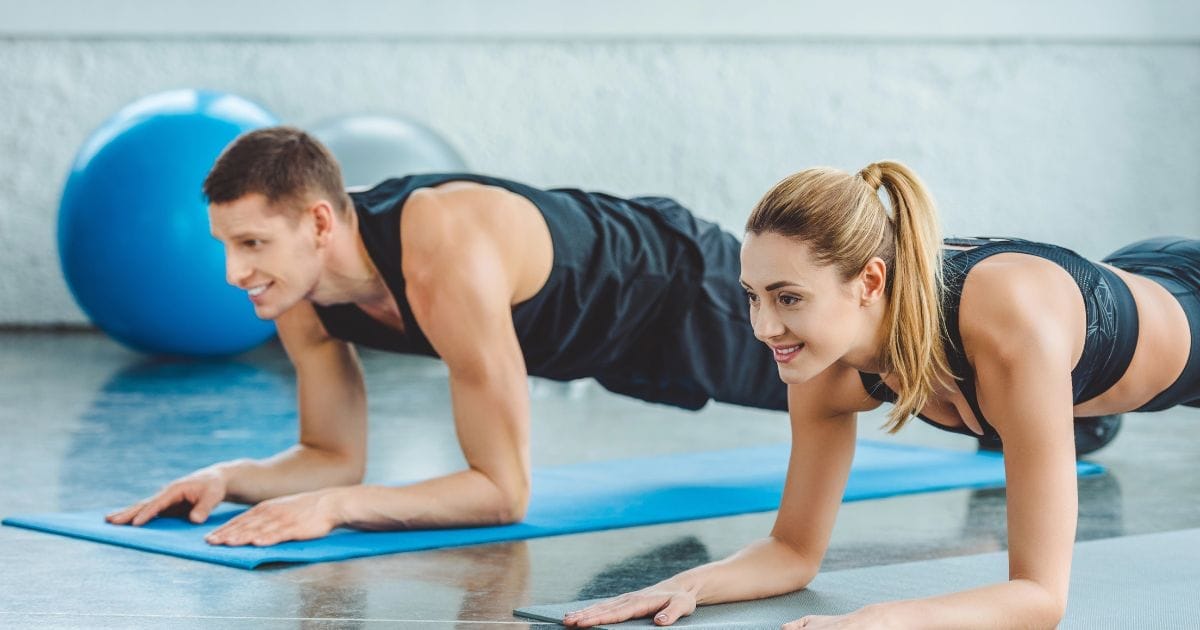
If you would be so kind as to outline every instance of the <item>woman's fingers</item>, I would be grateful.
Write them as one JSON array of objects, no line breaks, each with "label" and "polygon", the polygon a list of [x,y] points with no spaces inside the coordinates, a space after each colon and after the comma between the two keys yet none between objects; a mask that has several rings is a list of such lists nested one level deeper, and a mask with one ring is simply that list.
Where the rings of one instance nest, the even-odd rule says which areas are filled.
[{"label": "woman's fingers", "polygon": [[654,622],[658,625],[668,625],[675,622],[680,617],[691,613],[695,606],[694,601],[681,595],[649,594],[629,594],[596,604],[585,609],[567,614],[562,622],[566,625],[580,627],[589,627],[601,624],[618,622],[654,615]]},{"label": "woman's fingers", "polygon": [[664,608],[655,615],[653,620],[656,625],[663,626],[670,625],[676,622],[679,618],[689,615],[694,612],[695,608],[694,600],[682,597],[673,597]]}]

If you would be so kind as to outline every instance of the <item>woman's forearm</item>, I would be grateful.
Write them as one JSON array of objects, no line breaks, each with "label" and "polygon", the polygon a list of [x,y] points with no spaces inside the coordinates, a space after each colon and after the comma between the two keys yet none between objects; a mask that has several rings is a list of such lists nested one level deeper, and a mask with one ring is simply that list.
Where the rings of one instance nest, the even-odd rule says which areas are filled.
[{"label": "woman's forearm", "polygon": [[934,597],[877,604],[872,607],[884,609],[889,620],[896,620],[901,627],[962,629],[977,628],[1054,628],[1059,624],[1065,612],[1065,598],[1060,599],[1040,584],[1028,579],[1014,579],[1007,582]]},{"label": "woman's forearm", "polygon": [[819,560],[806,558],[778,539],[767,538],[755,542],[727,558],[691,569],[672,578],[679,586],[693,592],[699,605],[763,598],[798,590],[806,586],[816,574],[819,567]]}]

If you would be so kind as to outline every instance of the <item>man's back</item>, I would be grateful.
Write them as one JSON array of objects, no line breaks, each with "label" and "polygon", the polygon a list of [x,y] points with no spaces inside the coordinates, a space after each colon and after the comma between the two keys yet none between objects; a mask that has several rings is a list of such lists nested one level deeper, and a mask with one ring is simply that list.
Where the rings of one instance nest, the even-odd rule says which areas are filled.
[{"label": "man's back", "polygon": [[[474,188],[493,194],[514,194],[540,212],[553,245],[553,263],[544,284],[530,297],[513,304],[512,318],[529,374],[560,380],[595,377],[604,382],[614,379],[637,379],[647,390],[640,397],[698,408],[709,398],[699,392],[669,387],[668,379],[644,371],[655,362],[645,358],[694,301],[705,267],[698,243],[701,233],[717,227],[699,220],[669,199],[658,198],[624,199],[572,189],[542,190],[507,180],[474,175],[448,174],[415,176],[385,181],[371,190],[353,194],[364,247],[395,297],[404,322],[404,332],[382,324],[354,304],[316,306],[322,321],[333,337],[388,351],[437,355],[409,305],[406,288],[422,263],[402,247],[402,241],[422,245],[441,240],[437,247],[456,247],[456,235],[437,228],[430,234],[402,234],[404,210],[421,191],[459,186],[462,193]],[[465,195],[440,193],[443,213],[481,213],[459,229],[492,231],[497,241],[522,248],[538,246],[530,229],[511,226],[510,221],[488,226],[487,208],[473,209],[445,201]]]}]

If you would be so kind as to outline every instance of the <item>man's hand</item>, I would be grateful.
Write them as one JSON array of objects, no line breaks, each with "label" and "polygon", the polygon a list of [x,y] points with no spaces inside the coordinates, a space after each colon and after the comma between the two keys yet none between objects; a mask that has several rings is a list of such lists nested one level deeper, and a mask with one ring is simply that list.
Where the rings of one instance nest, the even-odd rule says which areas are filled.
[{"label": "man's hand", "polygon": [[308,540],[323,537],[343,522],[334,509],[339,488],[334,488],[281,497],[262,502],[234,518],[205,537],[206,542],[213,545],[240,546],[247,545],[268,546],[287,541]]},{"label": "man's hand", "polygon": [[140,526],[154,518],[161,516],[182,516],[186,514],[190,521],[197,524],[206,521],[212,510],[216,506],[225,498],[227,491],[227,482],[220,468],[214,466],[197,471],[171,483],[154,495],[127,508],[107,515],[105,520],[111,524]]}]

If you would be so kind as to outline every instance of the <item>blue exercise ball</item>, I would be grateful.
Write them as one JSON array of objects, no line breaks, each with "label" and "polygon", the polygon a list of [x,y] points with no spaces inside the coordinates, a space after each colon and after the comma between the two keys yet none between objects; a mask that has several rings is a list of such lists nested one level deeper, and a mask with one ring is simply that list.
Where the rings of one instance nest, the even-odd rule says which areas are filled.
[{"label": "blue exercise ball", "polygon": [[74,161],[62,195],[58,219],[58,247],[62,271],[75,300],[95,325],[126,346],[151,354],[209,357],[235,354],[260,344],[274,333],[273,323],[257,319],[245,292],[225,283],[223,247],[211,236],[201,184],[222,149],[242,132],[277,124],[276,118],[262,107],[239,96],[212,91],[183,89],[146,96],[121,109],[87,139]]},{"label": "blue exercise ball", "polygon": [[445,172],[463,172],[467,170],[466,163],[456,149],[446,140],[430,128],[413,120],[379,115],[351,115],[326,119],[311,126],[309,132],[327,147],[339,162],[346,186],[351,189],[369,188],[386,179],[418,173]]}]

